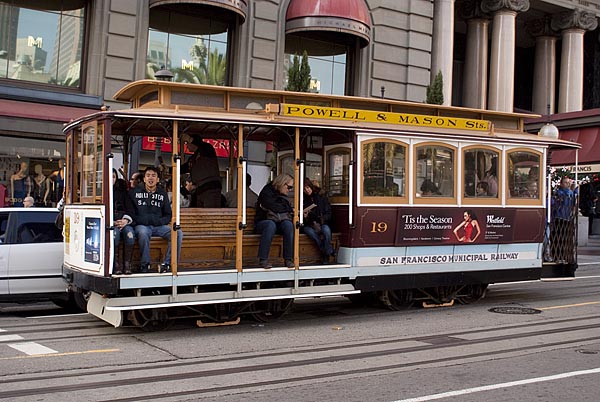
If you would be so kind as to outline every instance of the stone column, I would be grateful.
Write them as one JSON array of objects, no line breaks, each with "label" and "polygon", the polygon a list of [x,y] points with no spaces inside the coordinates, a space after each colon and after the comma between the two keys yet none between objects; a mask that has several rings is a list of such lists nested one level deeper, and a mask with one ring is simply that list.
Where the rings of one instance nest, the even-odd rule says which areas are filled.
[{"label": "stone column", "polygon": [[432,55],[430,79],[432,83],[437,73],[441,71],[443,80],[443,96],[444,100],[443,105],[451,106],[452,92],[453,49],[454,31],[454,0],[434,0],[434,7],[433,29],[432,48]]},{"label": "stone column", "polygon": [[489,20],[485,14],[481,11],[481,1],[475,0],[470,0],[461,4],[460,12],[462,17],[467,21],[467,29],[466,46],[465,65],[463,73],[463,91],[462,96],[463,102],[463,106],[468,107],[482,109],[486,109],[487,105],[488,63],[488,30]]},{"label": "stone column", "polygon": [[550,16],[533,21],[527,26],[529,33],[536,38],[532,103],[532,111],[539,114],[553,114],[555,110],[555,90],[556,68],[556,36],[550,25]]},{"label": "stone column", "polygon": [[598,24],[596,17],[591,13],[579,10],[562,13],[554,16],[552,20],[552,29],[561,30],[562,45],[561,54],[561,66],[559,92],[559,113],[575,111],[580,111],[583,107],[583,80],[584,44],[583,37],[586,30],[595,30]]},{"label": "stone column", "polygon": [[529,10],[529,0],[483,0],[481,7],[483,12],[493,13],[492,42],[490,65],[488,108],[492,110],[512,112],[514,108],[514,71],[516,16],[518,12],[523,12]]}]

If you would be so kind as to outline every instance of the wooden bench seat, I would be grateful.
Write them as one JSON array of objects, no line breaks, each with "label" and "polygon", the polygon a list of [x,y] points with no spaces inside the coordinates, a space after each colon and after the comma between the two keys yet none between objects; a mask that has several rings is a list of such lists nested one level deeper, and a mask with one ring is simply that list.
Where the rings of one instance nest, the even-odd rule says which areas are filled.
[{"label": "wooden bench seat", "polygon": [[[236,246],[237,208],[187,208],[180,211],[180,223],[183,233],[183,241],[179,264],[179,269],[183,271],[206,268],[235,268]],[[247,209],[247,226],[243,233],[243,267],[258,267],[257,257],[260,235],[253,232],[255,213],[255,209]],[[322,259],[320,251],[314,242],[304,234],[300,234],[299,241],[299,247],[300,265],[311,265],[320,264]],[[150,245],[152,264],[152,268],[156,268],[163,259],[166,251],[166,241],[159,238],[153,238]],[[274,235],[270,251],[270,261],[275,266],[283,266],[283,241],[281,235]],[[133,261],[135,267],[139,262],[139,254],[136,245]],[[334,248],[338,247],[339,234],[334,234],[332,240]]]}]

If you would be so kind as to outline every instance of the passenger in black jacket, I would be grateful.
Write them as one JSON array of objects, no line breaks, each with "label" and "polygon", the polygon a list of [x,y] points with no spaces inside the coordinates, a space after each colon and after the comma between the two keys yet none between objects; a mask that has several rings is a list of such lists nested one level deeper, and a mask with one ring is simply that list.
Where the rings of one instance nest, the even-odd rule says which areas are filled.
[{"label": "passenger in black jacket", "polygon": [[[151,237],[155,236],[164,238],[167,242],[167,249],[165,255],[164,262],[160,265],[159,272],[163,273],[171,270],[170,262],[171,256],[171,229],[170,225],[172,213],[171,206],[167,192],[160,186],[158,186],[159,178],[159,173],[158,168],[150,166],[145,169],[144,174],[143,183],[132,189],[129,193],[135,207],[135,231],[140,248],[141,260],[140,273],[148,273],[150,264],[150,241]],[[182,232],[178,229],[177,238],[177,254],[179,258],[182,241]]]},{"label": "passenger in black jacket", "polygon": [[[118,275],[125,274],[127,275],[132,273],[131,268],[131,258],[135,242],[135,233],[133,227],[134,206],[132,201],[128,194],[128,186],[125,180],[117,177],[117,171],[113,168],[113,225],[114,253],[113,274]],[[119,255],[119,244],[122,237],[123,239],[123,263],[121,266]]]},{"label": "passenger in black jacket", "polygon": [[255,231],[261,235],[258,253],[259,263],[262,268],[272,268],[268,260],[272,239],[275,233],[281,233],[283,236],[283,255],[286,267],[294,267],[293,258],[294,227],[292,220],[293,209],[287,197],[288,193],[293,189],[294,180],[289,174],[280,174],[274,179],[272,183],[267,184],[261,191],[259,195],[257,204]]},{"label": "passenger in black jacket", "polygon": [[[319,195],[316,187],[310,179],[305,178],[304,183],[304,190],[303,207],[306,212],[304,212],[304,224],[302,228],[303,232],[315,242],[321,251],[323,263],[325,264],[329,262],[329,257],[335,255],[331,242],[332,236],[329,224],[331,219],[331,207],[327,199]],[[306,209],[314,205],[308,212]]]}]

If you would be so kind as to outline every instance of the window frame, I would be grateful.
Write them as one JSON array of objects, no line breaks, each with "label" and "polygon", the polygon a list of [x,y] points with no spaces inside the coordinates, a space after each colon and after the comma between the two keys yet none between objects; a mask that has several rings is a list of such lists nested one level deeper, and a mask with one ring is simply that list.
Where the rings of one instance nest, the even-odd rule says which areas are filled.
[{"label": "window frame", "polygon": [[[479,143],[465,146],[461,148],[461,193],[461,204],[466,205],[501,205],[502,203],[504,192],[503,194],[504,189],[501,182],[501,178],[504,177],[503,149]],[[465,197],[465,180],[464,176],[466,172],[465,167],[465,163],[466,159],[465,155],[466,151],[479,150],[494,151],[498,156],[497,167],[498,193],[496,197]]]},{"label": "window frame", "polygon": [[[332,153],[342,153],[347,154],[349,158],[349,162],[353,162],[353,150],[351,142],[346,144],[337,144],[333,146],[328,146],[324,147],[324,158],[323,167],[324,171],[323,176],[323,186],[329,195],[329,200],[331,204],[349,204],[351,194],[338,196],[332,196],[330,192],[330,172],[331,168],[329,158]],[[356,164],[349,164],[348,169],[348,177],[344,178],[342,173],[342,188],[344,188],[344,180],[346,183],[348,192],[349,194],[350,182],[349,184],[350,176],[350,170],[354,169]],[[325,187],[325,180],[327,180],[327,183]]]},{"label": "window frame", "polygon": [[[458,160],[461,156],[457,145],[453,145],[449,142],[431,141],[426,140],[421,142],[416,142],[412,144],[413,160],[412,165],[413,169],[412,180],[412,187],[411,192],[413,205],[421,205],[430,204],[441,205],[456,204],[459,198],[458,193],[458,179],[457,172]],[[450,149],[454,152],[453,163],[453,196],[451,197],[444,196],[434,197],[427,197],[417,196],[417,164],[418,160],[417,155],[419,147],[426,147],[428,146],[436,146]]]},{"label": "window frame", "polygon": [[[358,197],[360,205],[367,204],[389,204],[393,205],[400,204],[408,204],[408,199],[410,190],[409,173],[409,168],[408,170],[411,148],[410,143],[395,139],[384,137],[366,139],[358,143],[360,165],[357,170]],[[363,174],[365,167],[363,152],[363,145],[371,143],[390,143],[404,147],[405,151],[404,171],[405,189],[404,196],[369,196],[364,194],[364,179]]]},{"label": "window frame", "polygon": [[[544,190],[543,184],[544,178],[544,172],[542,171],[544,164],[544,153],[533,148],[521,147],[516,147],[514,148],[506,149],[505,154],[506,154],[504,167],[504,171],[506,175],[505,180],[505,189],[504,187],[506,204],[510,206],[514,205],[543,206],[544,198],[543,194]],[[516,152],[524,152],[533,154],[539,157],[539,172],[537,182],[538,190],[538,194],[537,198],[512,198],[510,194],[509,177],[509,169],[510,155]]]}]

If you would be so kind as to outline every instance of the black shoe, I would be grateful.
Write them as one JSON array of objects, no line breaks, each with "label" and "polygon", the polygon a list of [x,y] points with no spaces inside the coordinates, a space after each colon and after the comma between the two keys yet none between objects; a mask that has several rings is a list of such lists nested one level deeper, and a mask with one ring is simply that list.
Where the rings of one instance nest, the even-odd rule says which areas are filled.
[{"label": "black shoe", "polygon": [[122,271],[120,266],[115,266],[114,268],[113,275],[122,275],[123,273],[123,271]]},{"label": "black shoe", "polygon": [[148,263],[142,263],[140,267],[139,273],[149,273],[150,264]]},{"label": "black shoe", "polygon": [[295,266],[293,260],[289,259],[286,259],[285,262],[285,266],[288,268],[294,268]]},{"label": "black shoe", "polygon": [[324,265],[328,265],[329,263],[329,256],[327,255],[323,255],[322,258],[322,264]]},{"label": "black shoe", "polygon": [[259,262],[259,266],[265,269],[268,269],[272,267],[273,266],[269,263],[268,259],[260,259]]},{"label": "black shoe", "polygon": [[164,273],[171,272],[171,268],[170,264],[166,263],[162,263],[164,264],[160,264],[159,272],[162,273]]},{"label": "black shoe", "polygon": [[124,269],[123,273],[126,275],[130,275],[132,274],[131,265],[129,262],[125,262],[124,265]]}]

